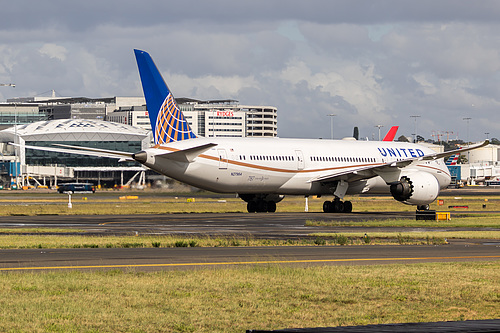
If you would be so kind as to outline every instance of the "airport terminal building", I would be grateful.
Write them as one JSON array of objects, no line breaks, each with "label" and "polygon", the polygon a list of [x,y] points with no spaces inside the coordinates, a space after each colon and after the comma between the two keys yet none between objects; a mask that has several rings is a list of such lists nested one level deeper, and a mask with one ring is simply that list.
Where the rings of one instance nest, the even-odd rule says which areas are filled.
[{"label": "airport terminal building", "polygon": [[[50,121],[41,121],[29,124],[19,125],[0,131],[0,149],[2,157],[0,172],[3,188],[14,184],[18,186],[30,184],[30,179],[41,185],[41,179],[48,186],[53,186],[59,180],[93,180],[97,185],[103,181],[120,179],[122,183],[139,174],[144,178],[144,174],[147,169],[136,162],[120,162],[114,159],[27,149],[25,145],[48,147],[58,144],[73,145],[121,151],[136,152],[149,147],[151,140],[151,132],[127,125],[92,119],[62,119]],[[18,148],[8,144],[10,142],[18,143]]]}]

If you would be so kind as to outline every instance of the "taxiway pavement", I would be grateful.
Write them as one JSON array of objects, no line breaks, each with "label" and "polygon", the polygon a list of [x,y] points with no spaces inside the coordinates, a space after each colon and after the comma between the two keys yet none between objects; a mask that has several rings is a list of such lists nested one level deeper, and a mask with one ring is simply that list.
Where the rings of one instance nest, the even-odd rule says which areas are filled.
[{"label": "taxiway pavement", "polygon": [[35,271],[81,269],[132,269],[142,271],[173,269],[188,269],[206,267],[243,265],[283,264],[304,265],[364,265],[377,264],[464,261],[495,260],[500,260],[500,247],[492,245],[462,245],[428,246],[298,246],[264,247],[193,248],[138,248],[126,249],[122,248],[102,249],[46,249],[0,250],[0,271]]},{"label": "taxiway pavement", "polygon": [[[0,250],[0,271],[13,271],[67,269],[103,269],[130,268],[143,271],[171,269],[186,269],[206,267],[253,264],[352,265],[369,264],[478,260],[500,260],[500,241],[453,241],[450,245],[438,246],[379,246],[375,245],[361,246],[318,246],[195,248],[66,249],[39,249]],[[172,234],[194,236],[235,236],[242,237],[292,239],[307,237],[312,232],[343,232],[350,231],[369,232],[385,230],[397,231],[398,228],[341,227],[312,227],[305,225],[306,220],[359,220],[410,217],[415,213],[381,213],[328,214],[316,213],[299,213],[251,214],[241,213],[219,214],[173,214],[151,215],[53,216],[18,216],[0,217],[0,226],[4,228],[68,228],[82,230],[84,234],[103,235],[147,234],[151,235]],[[433,230],[446,230],[446,227]],[[412,228],[400,228],[408,231]]]},{"label": "taxiway pavement", "polygon": [[[445,231],[449,228],[434,228],[362,227],[353,226],[347,227],[328,227],[306,226],[306,221],[358,221],[382,219],[388,219],[415,218],[415,212],[352,213],[348,214],[335,214],[313,213],[259,213],[255,214],[241,213],[226,213],[222,214],[210,213],[139,215],[76,215],[8,216],[0,216],[0,227],[12,229],[20,228],[68,228],[80,230],[87,235],[105,235],[148,234],[169,234],[199,236],[250,236],[254,238],[266,238],[291,239],[304,237],[315,232],[345,232],[349,231],[362,232],[387,231],[411,231],[415,229],[422,231]],[[453,230],[477,230],[473,228],[453,228]]]}]

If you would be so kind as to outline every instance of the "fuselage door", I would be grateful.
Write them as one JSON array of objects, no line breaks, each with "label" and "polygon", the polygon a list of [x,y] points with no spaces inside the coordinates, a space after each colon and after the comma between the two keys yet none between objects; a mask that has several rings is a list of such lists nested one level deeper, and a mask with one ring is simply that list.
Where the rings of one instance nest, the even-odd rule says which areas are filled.
[{"label": "fuselage door", "polygon": [[225,149],[217,149],[219,157],[219,169],[227,169],[228,165],[228,163],[227,154]]},{"label": "fuselage door", "polygon": [[303,170],[305,165],[304,164],[304,158],[303,154],[301,150],[295,150],[297,158],[297,169],[299,170]]}]

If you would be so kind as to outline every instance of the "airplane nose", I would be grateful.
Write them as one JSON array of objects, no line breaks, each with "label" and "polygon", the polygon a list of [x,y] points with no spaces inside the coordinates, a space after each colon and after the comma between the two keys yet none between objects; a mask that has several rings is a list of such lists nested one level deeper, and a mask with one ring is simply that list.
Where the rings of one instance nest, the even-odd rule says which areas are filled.
[{"label": "airplane nose", "polygon": [[132,157],[135,160],[143,164],[147,161],[147,153],[144,151],[140,151],[140,152],[133,154]]}]

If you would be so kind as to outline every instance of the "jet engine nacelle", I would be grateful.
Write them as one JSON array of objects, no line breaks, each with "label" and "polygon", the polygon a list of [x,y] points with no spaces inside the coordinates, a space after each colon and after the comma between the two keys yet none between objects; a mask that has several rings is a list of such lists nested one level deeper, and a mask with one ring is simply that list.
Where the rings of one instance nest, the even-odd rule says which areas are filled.
[{"label": "jet engine nacelle", "polygon": [[416,172],[401,177],[400,181],[390,184],[390,191],[393,197],[397,200],[404,203],[414,205],[427,205],[433,202],[438,196],[440,189],[439,182],[432,174],[425,172]]}]

